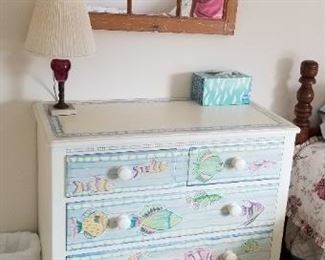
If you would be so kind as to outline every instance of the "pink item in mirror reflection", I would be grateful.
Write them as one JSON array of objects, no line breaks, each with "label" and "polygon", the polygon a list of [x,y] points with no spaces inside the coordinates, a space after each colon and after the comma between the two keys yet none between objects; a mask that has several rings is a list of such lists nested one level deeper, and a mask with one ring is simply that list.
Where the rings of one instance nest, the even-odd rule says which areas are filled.
[{"label": "pink item in mirror reflection", "polygon": [[194,17],[211,18],[216,19],[220,19],[223,17],[224,1],[225,0],[193,0],[194,4],[194,8],[193,13]]}]

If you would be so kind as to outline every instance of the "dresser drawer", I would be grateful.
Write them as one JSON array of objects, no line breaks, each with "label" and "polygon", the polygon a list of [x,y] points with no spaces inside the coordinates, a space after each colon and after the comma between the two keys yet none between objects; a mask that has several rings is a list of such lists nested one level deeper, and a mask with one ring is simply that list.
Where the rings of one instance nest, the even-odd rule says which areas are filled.
[{"label": "dresser drawer", "polygon": [[140,151],[112,153],[76,155],[66,156],[66,173],[65,178],[66,192],[66,196],[69,197],[118,192],[135,191],[141,190],[176,186],[180,183],[185,183],[186,179],[186,171],[188,163],[188,152],[177,151],[175,148],[168,150]]},{"label": "dresser drawer", "polygon": [[171,239],[167,243],[161,240],[151,241],[149,246],[148,243],[140,243],[137,245],[124,245],[119,248],[113,247],[109,247],[102,251],[66,257],[71,260],[127,260],[133,259],[138,260],[151,260],[149,259],[162,260],[222,260],[225,252],[230,251],[235,254],[242,260],[266,260],[270,259],[271,240],[272,231],[268,229],[261,230],[242,234],[231,232],[227,234],[217,233],[212,233],[199,236],[193,236]]},{"label": "dresser drawer", "polygon": [[150,196],[135,198],[128,198],[121,200],[107,200],[87,202],[69,203],[67,207],[67,250],[71,250],[116,244],[145,241],[156,239],[172,237],[183,235],[245,228],[273,224],[276,205],[275,200],[277,192],[277,185],[264,183],[258,186],[243,186],[225,185],[221,188],[211,186],[204,189],[192,189],[188,192],[180,191],[174,194],[169,194],[158,196]]},{"label": "dresser drawer", "polygon": [[249,143],[230,144],[226,144],[222,146],[204,147],[190,149],[190,157],[188,177],[188,185],[199,185],[211,183],[219,183],[260,180],[275,179],[279,177],[282,163],[283,147],[283,140],[260,142],[257,140]]}]

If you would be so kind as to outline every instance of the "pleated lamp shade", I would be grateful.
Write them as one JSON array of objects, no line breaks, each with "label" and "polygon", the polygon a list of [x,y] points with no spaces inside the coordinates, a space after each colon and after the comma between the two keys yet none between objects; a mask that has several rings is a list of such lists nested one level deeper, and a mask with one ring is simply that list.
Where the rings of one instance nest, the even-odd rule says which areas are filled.
[{"label": "pleated lamp shade", "polygon": [[87,56],[95,52],[95,44],[88,14],[84,0],[37,0],[33,12],[27,37],[25,44],[25,48],[30,51],[37,54],[52,57],[64,58],[65,57],[78,57]]}]

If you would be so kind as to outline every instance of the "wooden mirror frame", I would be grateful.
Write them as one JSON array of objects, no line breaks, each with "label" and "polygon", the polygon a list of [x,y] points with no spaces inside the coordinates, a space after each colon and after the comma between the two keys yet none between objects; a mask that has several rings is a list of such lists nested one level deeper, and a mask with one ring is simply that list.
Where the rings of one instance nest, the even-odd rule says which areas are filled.
[{"label": "wooden mirror frame", "polygon": [[212,19],[192,17],[181,17],[181,0],[177,0],[176,16],[174,17],[158,15],[144,15],[132,14],[132,0],[127,0],[127,14],[100,13],[92,12],[89,13],[92,26],[94,30],[111,30],[134,31],[166,32],[179,33],[190,33],[213,34],[234,35],[237,8],[238,4],[238,0],[225,0],[224,2],[223,19]]}]

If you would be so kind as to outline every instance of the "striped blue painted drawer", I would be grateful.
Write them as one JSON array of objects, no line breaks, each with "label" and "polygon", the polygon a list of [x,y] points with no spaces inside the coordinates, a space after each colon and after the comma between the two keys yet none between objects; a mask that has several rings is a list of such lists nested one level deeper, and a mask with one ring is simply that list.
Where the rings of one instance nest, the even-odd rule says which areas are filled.
[{"label": "striped blue painted drawer", "polygon": [[172,194],[151,195],[131,198],[71,203],[67,204],[67,250],[74,250],[93,247],[144,241],[181,236],[185,235],[236,229],[242,229],[265,225],[272,225],[274,220],[276,204],[275,200],[278,188],[274,183],[262,182],[257,186],[228,184],[221,187],[210,185],[200,190],[201,186],[180,190],[175,190]]},{"label": "striped blue painted drawer", "polygon": [[70,260],[154,260],[215,260],[220,259],[231,252],[237,256],[240,260],[266,260],[270,259],[271,240],[272,230],[265,228],[257,231],[245,232],[241,234],[239,233],[229,232],[228,234],[218,233],[212,233],[199,236],[176,238],[166,242],[162,240],[153,241],[149,243],[144,243],[129,245],[127,244],[120,247],[108,247],[103,251],[99,252],[95,250],[93,252],[67,257]]},{"label": "striped blue painted drawer", "polygon": [[196,185],[216,183],[237,182],[241,181],[248,182],[256,180],[260,180],[275,179],[279,178],[282,164],[283,146],[283,139],[282,139],[260,143],[256,142],[237,144],[231,144],[231,143],[221,146],[193,148],[190,151],[190,158],[188,178],[188,185]]},{"label": "striped blue painted drawer", "polygon": [[177,151],[175,148],[169,150],[139,151],[112,153],[75,155],[70,155],[66,157],[66,177],[65,175],[66,196],[69,197],[120,192],[147,190],[158,188],[174,187],[186,182],[186,170],[182,168],[187,167],[188,159],[188,152]]}]

